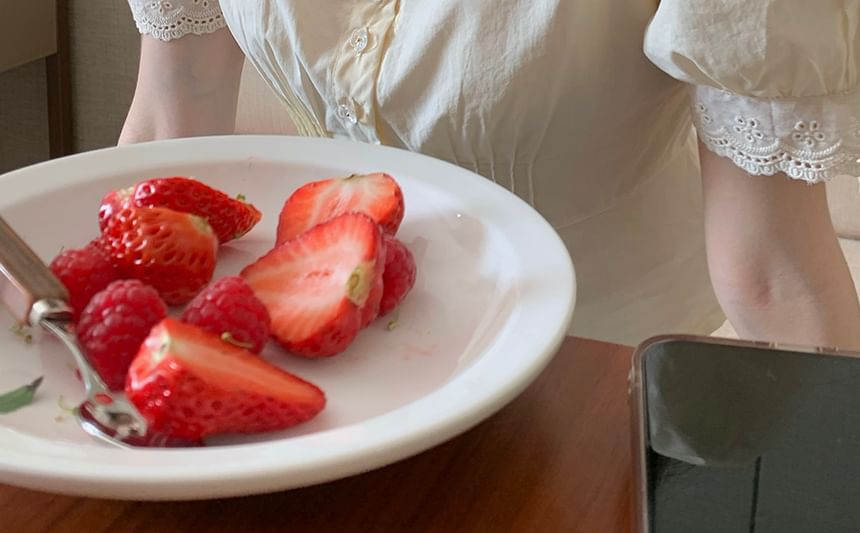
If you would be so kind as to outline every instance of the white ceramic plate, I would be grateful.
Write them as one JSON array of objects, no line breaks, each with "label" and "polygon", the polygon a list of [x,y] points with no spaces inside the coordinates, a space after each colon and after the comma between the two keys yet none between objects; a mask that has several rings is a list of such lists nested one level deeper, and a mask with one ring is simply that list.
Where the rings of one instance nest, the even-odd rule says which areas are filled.
[{"label": "white ceramic plate", "polygon": [[43,374],[46,379],[34,405],[0,417],[0,482],[49,491],[99,497],[134,499],[193,499],[250,494],[315,484],[370,470],[418,453],[468,429],[510,401],[544,368],[565,336],[575,301],[575,278],[569,255],[554,230],[528,205],[493,183],[458,167],[430,158],[390,148],[330,140],[245,136],[177,140],[101,150],[34,166],[0,176],[0,212],[47,262],[64,246],[81,246],[97,234],[97,205],[104,192],[153,176],[190,175],[232,194],[241,192],[264,213],[263,221],[243,239],[222,249],[216,276],[234,274],[272,246],[278,212],[285,198],[302,182],[357,172],[385,171],[397,177],[404,191],[407,213],[398,236],[411,248],[418,262],[418,282],[401,309],[393,332],[380,322],[365,330],[345,354],[322,361],[307,361],[286,355],[270,345],[265,357],[320,386],[327,394],[328,406],[316,419],[287,431],[264,435],[218,438],[205,448],[119,450],[89,439],[61,407],[60,396],[68,406],[82,399],[81,386],[73,374],[71,357],[51,337],[40,335],[29,345],[9,331],[12,321],[0,310],[0,390],[8,390]]}]

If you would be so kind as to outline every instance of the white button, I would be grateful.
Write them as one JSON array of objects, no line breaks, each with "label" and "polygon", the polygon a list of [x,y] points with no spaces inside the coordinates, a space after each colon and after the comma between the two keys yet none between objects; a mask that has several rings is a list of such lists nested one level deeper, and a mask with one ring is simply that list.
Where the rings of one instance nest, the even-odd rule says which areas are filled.
[{"label": "white button", "polygon": [[358,28],[354,29],[349,39],[349,44],[357,54],[361,54],[367,47],[369,40],[369,34],[366,28]]},{"label": "white button", "polygon": [[350,125],[354,125],[358,122],[358,118],[355,109],[349,102],[339,104],[337,111],[337,116],[343,121]]}]

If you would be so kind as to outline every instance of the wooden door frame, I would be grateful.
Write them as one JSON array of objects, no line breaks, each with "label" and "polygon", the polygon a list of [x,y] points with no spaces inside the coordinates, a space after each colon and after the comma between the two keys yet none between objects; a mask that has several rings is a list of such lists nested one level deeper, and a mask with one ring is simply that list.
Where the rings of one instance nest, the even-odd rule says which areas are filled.
[{"label": "wooden door frame", "polygon": [[70,60],[69,15],[68,0],[56,0],[56,28],[57,50],[55,54],[45,57],[46,69],[48,115],[49,123],[49,141],[50,157],[55,158],[74,153],[72,130],[71,67]]}]

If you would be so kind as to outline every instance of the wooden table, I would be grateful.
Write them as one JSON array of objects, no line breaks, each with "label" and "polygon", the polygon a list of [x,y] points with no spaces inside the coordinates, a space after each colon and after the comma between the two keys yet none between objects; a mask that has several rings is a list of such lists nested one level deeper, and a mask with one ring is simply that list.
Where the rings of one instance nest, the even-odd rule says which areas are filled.
[{"label": "wooden table", "polygon": [[362,532],[545,532],[622,533],[630,531],[632,474],[626,380],[632,349],[598,342],[569,338],[546,371],[515,401],[487,421],[463,435],[418,456],[374,472],[315,487],[262,496],[203,502],[163,503],[137,503],[83,499],[39,493],[0,485],[0,533],[56,531],[89,533],[110,532],[213,532],[217,531]]}]

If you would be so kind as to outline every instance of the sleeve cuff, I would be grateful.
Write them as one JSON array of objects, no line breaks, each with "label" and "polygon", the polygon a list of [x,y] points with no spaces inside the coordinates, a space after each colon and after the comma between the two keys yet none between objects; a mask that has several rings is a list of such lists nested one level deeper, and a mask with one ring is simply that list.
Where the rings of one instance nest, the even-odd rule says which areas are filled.
[{"label": "sleeve cuff", "polygon": [[756,98],[731,93],[707,86],[694,86],[692,90],[693,116],[700,140],[710,150],[720,156],[727,157],[750,174],[768,176],[783,172],[791,178],[811,183],[826,181],[838,175],[859,175],[860,168],[860,90],[825,96],[789,98]]},{"label": "sleeve cuff", "polygon": [[226,26],[218,0],[128,0],[138,31],[142,34],[146,34],[163,41],[169,41],[177,39],[189,34],[200,35],[212,33]]}]

